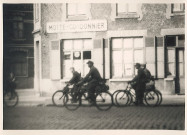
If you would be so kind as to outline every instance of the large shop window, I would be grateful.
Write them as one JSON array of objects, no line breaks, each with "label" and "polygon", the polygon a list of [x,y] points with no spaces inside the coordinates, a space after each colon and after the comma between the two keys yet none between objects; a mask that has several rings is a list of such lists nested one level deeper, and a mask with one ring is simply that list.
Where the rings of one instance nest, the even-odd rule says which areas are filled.
[{"label": "large shop window", "polygon": [[172,13],[184,13],[185,11],[185,4],[183,3],[174,3],[176,4],[172,4]]},{"label": "large shop window", "polygon": [[80,39],[76,40],[63,40],[62,51],[63,55],[62,56],[63,64],[62,70],[63,74],[63,78],[71,78],[70,67],[74,67],[76,71],[80,72],[82,76],[84,76],[88,73],[89,69],[87,66],[86,62],[92,59],[92,48],[93,50],[92,40],[90,39]]},{"label": "large shop window", "polygon": [[14,73],[16,77],[26,77],[28,74],[28,61],[26,55],[27,57],[27,53],[26,52],[16,51],[15,53],[14,51],[11,55],[11,61],[10,59],[11,65],[11,71],[13,71],[13,73]]},{"label": "large shop window", "polygon": [[87,17],[87,16],[89,12],[89,4],[81,3],[69,3],[66,5],[67,13],[67,18],[72,19],[72,18],[81,17],[82,18]]},{"label": "large shop window", "polygon": [[184,66],[184,61],[182,55],[184,53],[184,49],[183,49],[180,51],[179,52],[179,56],[176,55],[177,51],[177,48],[181,48],[181,47],[183,48],[185,43],[185,36],[183,35],[179,35],[173,36],[174,35],[170,36],[166,36],[166,64],[165,62],[166,66],[166,76],[174,76],[175,78],[176,74],[176,64],[179,64],[179,69],[178,69],[181,75],[184,73],[183,64]]},{"label": "large shop window", "polygon": [[112,77],[115,78],[131,77],[135,74],[136,74],[135,67],[134,69],[134,64],[138,62],[139,63],[143,63],[144,61],[144,49],[143,38],[137,37],[139,38],[113,38],[112,41]]}]

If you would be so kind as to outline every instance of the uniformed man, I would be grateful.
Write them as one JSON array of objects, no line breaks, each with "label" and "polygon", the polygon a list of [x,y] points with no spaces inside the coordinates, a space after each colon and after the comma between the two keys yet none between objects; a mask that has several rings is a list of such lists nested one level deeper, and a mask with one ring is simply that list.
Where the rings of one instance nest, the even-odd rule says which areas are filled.
[{"label": "uniformed man", "polygon": [[95,99],[95,94],[94,96],[95,92],[95,89],[96,87],[102,79],[100,74],[97,68],[94,67],[94,63],[92,61],[88,61],[87,63],[89,68],[90,68],[90,69],[89,73],[84,77],[86,78],[83,78],[83,82],[87,82],[86,81],[88,82],[87,88],[88,92],[88,99],[92,99],[89,101],[92,103],[94,103]]},{"label": "uniformed man", "polygon": [[150,71],[146,68],[146,63],[144,63],[143,65],[142,63],[142,68],[146,76],[146,83],[149,83],[151,80],[151,75]]},{"label": "uniformed man", "polygon": [[70,70],[73,75],[69,82],[68,81],[69,85],[73,85],[72,92],[71,90],[73,97],[73,102],[75,102],[77,97],[77,95],[78,89],[77,91],[78,88],[76,84],[81,80],[81,74],[76,71],[75,71],[74,67],[71,67]]},{"label": "uniformed man", "polygon": [[142,69],[140,64],[138,62],[137,64],[136,62],[135,67],[138,71],[138,74],[133,78],[135,79],[131,80],[136,82],[136,86],[135,90],[136,94],[136,100],[135,104],[138,105],[143,105],[143,100],[144,94],[146,83],[145,84],[146,77],[144,72],[143,69]]}]

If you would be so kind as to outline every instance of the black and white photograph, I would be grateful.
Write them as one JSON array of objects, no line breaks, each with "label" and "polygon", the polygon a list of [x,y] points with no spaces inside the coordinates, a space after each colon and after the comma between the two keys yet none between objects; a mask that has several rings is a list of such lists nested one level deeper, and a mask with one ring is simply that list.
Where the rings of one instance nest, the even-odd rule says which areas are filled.
[{"label": "black and white photograph", "polygon": [[[183,135],[185,131],[185,19],[185,1],[158,2],[154,0],[154,3],[150,2],[115,1],[111,2],[100,1],[96,3],[84,1],[73,1],[69,2],[64,0],[56,2],[54,1],[47,2],[43,1],[33,2],[8,2],[4,1],[2,4],[2,17],[1,21],[2,25],[2,84],[2,124],[3,131],[24,130],[72,130],[76,131],[81,130],[107,130],[118,131],[135,130],[153,131],[157,130],[162,131],[179,131]],[[7,132],[3,135],[9,135]]]}]

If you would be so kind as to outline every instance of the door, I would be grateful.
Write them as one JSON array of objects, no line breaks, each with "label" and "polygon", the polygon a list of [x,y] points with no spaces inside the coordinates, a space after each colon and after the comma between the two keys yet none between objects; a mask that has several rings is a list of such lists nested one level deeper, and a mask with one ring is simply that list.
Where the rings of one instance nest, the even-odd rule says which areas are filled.
[{"label": "door", "polygon": [[184,57],[185,59],[184,54],[184,49],[176,49],[176,93],[183,94],[185,93],[185,65],[184,60],[185,62]]}]

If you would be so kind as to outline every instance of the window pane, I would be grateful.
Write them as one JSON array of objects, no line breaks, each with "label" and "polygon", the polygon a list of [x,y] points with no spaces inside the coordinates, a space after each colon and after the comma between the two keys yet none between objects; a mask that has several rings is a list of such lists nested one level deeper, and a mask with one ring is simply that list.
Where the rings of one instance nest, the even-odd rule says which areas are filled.
[{"label": "window pane", "polygon": [[134,53],[134,62],[137,63],[143,63],[143,59],[144,61],[143,56],[143,50],[135,50]]},{"label": "window pane", "polygon": [[68,15],[76,15],[77,13],[76,8],[77,10],[77,4],[73,3],[69,3],[68,6]]},{"label": "window pane", "polygon": [[122,77],[122,64],[113,64],[113,77]]},{"label": "window pane", "polygon": [[64,40],[64,49],[72,49],[72,40]]},{"label": "window pane", "polygon": [[180,11],[184,11],[184,4],[179,3],[175,3],[174,5],[173,3],[173,11],[176,12]]},{"label": "window pane", "polygon": [[134,38],[134,48],[136,48],[143,47],[143,38]]},{"label": "window pane", "polygon": [[176,46],[176,36],[167,36],[166,39],[166,46],[171,47]]},{"label": "window pane", "polygon": [[91,59],[91,51],[83,51],[83,59]]},{"label": "window pane", "polygon": [[157,61],[164,61],[164,52],[163,47],[159,47],[161,48],[157,47]]},{"label": "window pane", "polygon": [[23,31],[19,31],[18,34],[19,32],[19,38],[23,38]]},{"label": "window pane", "polygon": [[182,47],[180,46],[184,47],[185,41],[185,36],[183,35],[179,35],[178,38],[178,46],[179,46]]},{"label": "window pane", "polygon": [[128,4],[128,12],[133,12],[133,13],[137,12],[137,4],[135,4],[131,3],[133,4]]},{"label": "window pane", "polygon": [[122,52],[120,51],[113,51],[112,58],[113,63],[122,63]]},{"label": "window pane", "polygon": [[23,30],[23,23],[19,22],[18,25],[19,30]]},{"label": "window pane", "polygon": [[125,64],[124,67],[125,72],[124,70],[125,73],[123,73],[127,76],[132,76],[133,74],[133,64]]},{"label": "window pane", "polygon": [[125,38],[123,44],[124,48],[132,48],[133,46],[133,38]]},{"label": "window pane", "polygon": [[131,50],[128,50],[124,51],[124,63],[133,63],[133,51]]},{"label": "window pane", "polygon": [[82,49],[83,45],[83,41],[81,40],[74,40],[74,46],[73,44],[74,49]]},{"label": "window pane", "polygon": [[73,59],[76,60],[80,60],[81,58],[81,52],[79,51],[75,51],[77,52],[73,52]]},{"label": "window pane", "polygon": [[92,44],[92,40],[84,40],[84,49],[92,49],[93,48]]},{"label": "window pane", "polygon": [[179,63],[179,75],[182,76],[184,75],[184,64],[183,63]]},{"label": "window pane", "polygon": [[168,62],[175,62],[175,50],[170,50],[169,48],[168,53]]},{"label": "window pane", "polygon": [[175,76],[175,67],[174,63],[168,63],[168,75],[171,74],[173,76]]},{"label": "window pane", "polygon": [[71,58],[71,52],[64,52],[64,60],[70,60]]},{"label": "window pane", "polygon": [[122,39],[114,39],[113,38],[112,43],[113,48],[122,48]]},{"label": "window pane", "polygon": [[146,68],[150,71],[151,75],[155,75],[155,64],[148,64],[147,63]]},{"label": "window pane", "polygon": [[82,69],[82,64],[81,60],[77,60],[73,61],[73,66],[77,72],[81,73]]},{"label": "window pane", "polygon": [[127,4],[119,3],[117,5],[117,13],[122,13],[127,12]]},{"label": "window pane", "polygon": [[179,50],[179,62],[183,62],[184,55],[183,54],[183,50]]},{"label": "window pane", "polygon": [[63,72],[63,76],[67,78],[69,78],[73,75],[70,73],[70,67],[72,67],[72,63],[71,60],[64,60]]},{"label": "window pane", "polygon": [[87,13],[88,11],[88,7],[89,5],[88,4],[80,3],[81,4],[77,4],[77,13],[75,14],[79,14],[83,15]]},{"label": "window pane", "polygon": [[13,22],[13,29],[17,29],[17,22]]},{"label": "window pane", "polygon": [[157,71],[158,77],[164,77],[164,63],[162,62],[158,62],[157,65],[158,73]]}]

